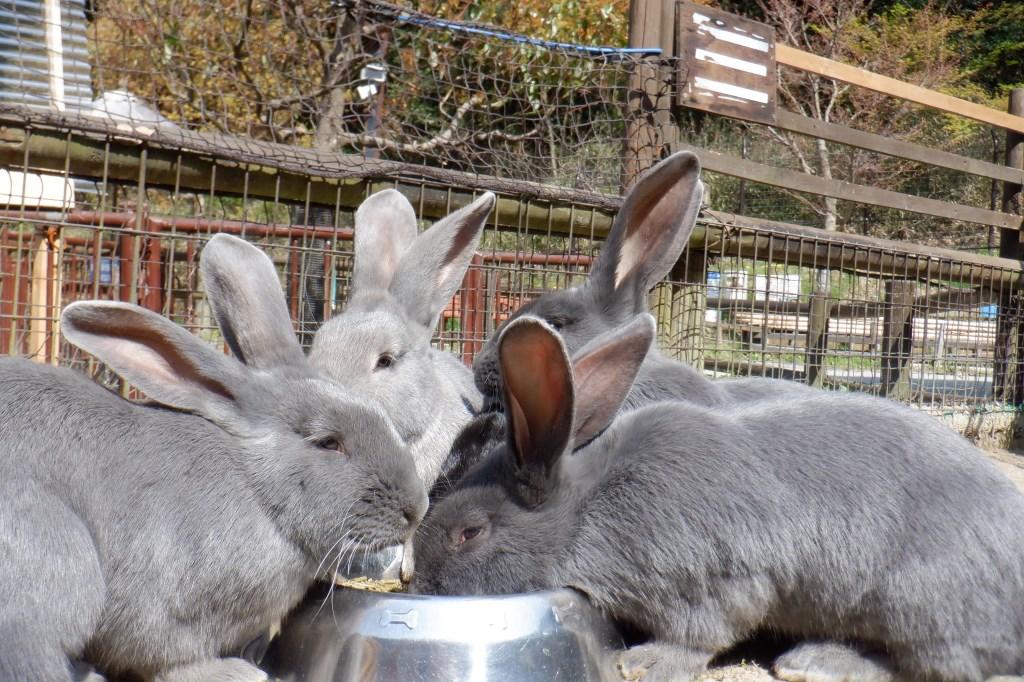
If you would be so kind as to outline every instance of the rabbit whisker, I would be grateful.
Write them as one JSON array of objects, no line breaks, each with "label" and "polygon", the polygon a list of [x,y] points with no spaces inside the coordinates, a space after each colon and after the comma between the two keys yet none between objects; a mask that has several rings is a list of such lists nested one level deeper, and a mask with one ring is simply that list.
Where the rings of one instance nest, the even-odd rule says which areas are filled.
[{"label": "rabbit whisker", "polygon": [[340,565],[341,555],[339,551],[338,559],[333,572],[334,577],[331,581],[330,586],[324,598],[314,614],[312,619],[314,620],[318,617],[329,600],[332,604],[332,613],[333,611],[333,596],[336,586],[336,578]]},{"label": "rabbit whisker", "polygon": [[316,576],[320,576],[322,571],[327,564],[329,558],[332,556],[332,552],[349,536],[349,532],[347,532],[338,539],[327,551],[324,557],[320,562],[317,567],[314,574]]}]

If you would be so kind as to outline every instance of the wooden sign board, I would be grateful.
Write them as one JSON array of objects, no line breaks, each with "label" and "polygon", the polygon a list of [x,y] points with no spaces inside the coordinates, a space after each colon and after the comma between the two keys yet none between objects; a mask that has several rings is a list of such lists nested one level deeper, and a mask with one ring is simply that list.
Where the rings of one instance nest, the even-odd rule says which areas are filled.
[{"label": "wooden sign board", "polygon": [[715,9],[689,2],[677,2],[677,45],[678,53],[677,104],[720,114],[769,123],[774,121],[777,76],[776,71],[774,31],[770,26]]}]

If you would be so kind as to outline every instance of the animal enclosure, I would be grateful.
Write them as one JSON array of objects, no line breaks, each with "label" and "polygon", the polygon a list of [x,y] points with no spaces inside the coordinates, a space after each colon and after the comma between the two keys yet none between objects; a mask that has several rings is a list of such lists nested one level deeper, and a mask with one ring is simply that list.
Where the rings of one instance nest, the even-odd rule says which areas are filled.
[{"label": "animal enclosure", "polygon": [[[582,283],[614,218],[623,191],[638,174],[667,152],[691,147],[706,165],[707,207],[673,275],[650,294],[664,349],[714,375],[777,376],[839,390],[870,391],[918,404],[954,409],[1007,409],[1024,402],[1020,261],[934,245],[940,236],[1015,232],[1021,220],[1000,207],[980,208],[998,182],[1014,188],[1024,170],[978,159],[992,154],[991,123],[941,149],[894,143],[901,157],[878,151],[881,142],[783,115],[776,126],[680,109],[671,96],[684,55],[677,44],[608,48],[553,43],[477,24],[441,20],[382,3],[336,3],[304,15],[254,3],[233,8],[200,0],[197,11],[224,24],[223,37],[182,24],[169,43],[173,14],[146,3],[109,3],[88,19],[69,9],[63,19],[68,36],[79,26],[88,48],[64,56],[88,62],[93,99],[52,103],[44,76],[40,90],[26,80],[0,101],[0,157],[7,205],[0,215],[0,352],[61,364],[80,364],[83,357],[62,341],[58,324],[61,307],[74,300],[100,298],[140,303],[216,342],[216,330],[196,272],[204,242],[219,231],[252,239],[274,257],[302,343],[348,296],[354,210],[372,191],[395,186],[411,200],[425,226],[489,189],[500,195],[475,259],[437,329],[437,342],[470,362],[486,338],[523,302],[545,291]],[[795,179],[801,170],[770,132],[787,129],[801,145],[826,136],[853,169],[859,164],[915,164],[905,188],[866,192],[849,180]],[[824,231],[811,208],[824,196],[835,199],[843,230]],[[879,228],[916,230],[927,224],[931,245],[879,239]],[[12,25],[26,63],[34,35],[24,18]],[[289,38],[276,45],[259,41],[274,32]],[[307,65],[288,54],[311,55]],[[1012,147],[999,136],[1000,153]]]}]

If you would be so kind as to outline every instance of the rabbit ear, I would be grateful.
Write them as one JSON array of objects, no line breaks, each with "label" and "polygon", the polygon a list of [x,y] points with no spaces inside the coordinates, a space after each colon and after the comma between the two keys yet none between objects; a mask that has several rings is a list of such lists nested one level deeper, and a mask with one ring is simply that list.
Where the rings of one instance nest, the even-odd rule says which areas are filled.
[{"label": "rabbit ear", "polygon": [[646,294],[655,284],[669,273],[684,249],[694,228],[703,196],[703,186],[699,179],[700,165],[697,156],[689,152],[680,152],[662,161],[647,172],[629,192],[607,238],[598,262],[592,269],[590,280],[605,300],[620,302],[639,313],[646,310]]},{"label": "rabbit ear", "polygon": [[572,369],[563,344],[556,331],[538,318],[524,316],[509,323],[500,337],[498,351],[503,381],[505,409],[509,425],[510,445],[515,455],[521,495],[529,507],[540,504],[555,485],[557,477],[557,462],[571,442],[574,404]]},{"label": "rabbit ear", "polygon": [[439,315],[458,289],[478,244],[485,222],[495,203],[495,195],[488,192],[467,206],[441,220],[420,235],[403,257],[389,291],[403,306],[412,318],[427,328],[433,328]]},{"label": "rabbit ear", "polygon": [[580,350],[573,358],[577,407],[573,444],[574,448],[579,448],[602,432],[614,418],[631,389],[637,374],[653,341],[656,327],[654,318],[647,313],[635,317],[631,322],[598,336]]},{"label": "rabbit ear", "polygon": [[416,240],[418,229],[414,209],[405,196],[396,190],[388,189],[373,194],[362,203],[355,215],[354,246],[354,264],[352,278],[352,293],[377,290],[387,290],[395,275],[402,257]]},{"label": "rabbit ear", "polygon": [[236,391],[246,380],[244,367],[179,326],[157,314],[137,306],[119,302],[83,301],[69,304],[61,315],[61,328],[68,341],[98,358],[154,400],[168,406],[206,415],[221,414],[225,403],[234,401]]},{"label": "rabbit ear", "polygon": [[260,250],[242,239],[225,234],[218,234],[211,239],[201,254],[200,269],[209,302],[224,337],[235,356],[248,366],[263,369],[277,366],[301,364],[305,362],[305,356],[295,336],[277,272],[270,258]]}]

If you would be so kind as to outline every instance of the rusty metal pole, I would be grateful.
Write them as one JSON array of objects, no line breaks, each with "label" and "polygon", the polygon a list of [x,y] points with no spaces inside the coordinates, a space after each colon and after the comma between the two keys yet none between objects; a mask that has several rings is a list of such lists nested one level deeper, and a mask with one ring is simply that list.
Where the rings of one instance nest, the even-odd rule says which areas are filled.
[{"label": "rusty metal pole", "polygon": [[467,366],[471,366],[481,346],[485,335],[486,300],[486,286],[483,268],[484,258],[479,254],[474,254],[468,267],[460,290],[460,315],[461,355],[463,361]]},{"label": "rusty metal pole", "polygon": [[147,220],[146,225],[147,238],[146,255],[142,268],[145,273],[143,280],[145,288],[141,297],[141,305],[157,313],[163,313],[165,294],[163,290],[164,270],[162,236],[159,226]]}]

